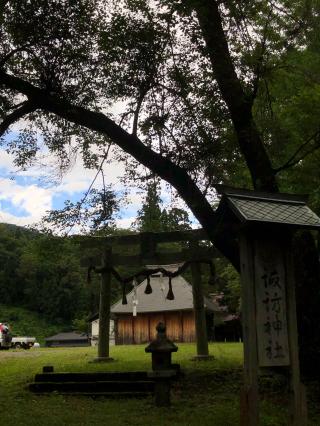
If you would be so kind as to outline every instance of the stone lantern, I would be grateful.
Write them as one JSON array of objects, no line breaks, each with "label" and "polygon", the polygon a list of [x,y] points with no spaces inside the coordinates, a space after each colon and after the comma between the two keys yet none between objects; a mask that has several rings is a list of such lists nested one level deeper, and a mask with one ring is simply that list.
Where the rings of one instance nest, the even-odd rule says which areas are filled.
[{"label": "stone lantern", "polygon": [[171,361],[172,352],[177,352],[178,348],[172,341],[167,338],[166,333],[166,326],[161,322],[156,326],[157,333],[157,337],[145,348],[145,352],[152,354],[152,368],[154,371],[165,370],[169,370],[174,368]]},{"label": "stone lantern", "polygon": [[156,406],[170,406],[170,395],[171,379],[177,375],[177,364],[172,364],[171,360],[172,352],[177,352],[178,348],[172,341],[167,338],[166,333],[166,326],[161,322],[156,326],[157,336],[145,349],[146,352],[152,354],[152,371],[147,375],[155,381],[155,402]]}]

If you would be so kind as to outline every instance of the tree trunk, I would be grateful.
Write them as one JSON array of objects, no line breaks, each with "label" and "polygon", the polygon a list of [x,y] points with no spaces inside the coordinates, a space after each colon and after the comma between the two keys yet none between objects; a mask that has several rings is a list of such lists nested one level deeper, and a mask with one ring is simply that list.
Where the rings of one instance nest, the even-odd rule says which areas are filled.
[{"label": "tree trunk", "polygon": [[[272,165],[257,128],[252,115],[252,107],[254,99],[253,94],[246,94],[236,74],[223,28],[222,21],[217,2],[212,0],[189,0],[190,5],[196,12],[211,62],[222,96],[228,107],[237,137],[240,150],[243,155],[251,175],[253,185],[255,189],[275,192],[279,191]],[[311,234],[306,232],[297,239],[295,244],[296,260],[297,303],[298,325],[300,340],[300,356],[302,373],[312,373],[311,366],[317,366],[320,372],[320,312],[319,308],[320,296],[319,261]]]},{"label": "tree trunk", "polygon": [[320,276],[320,271],[317,247],[311,232],[304,231],[297,234],[294,241],[294,260],[296,280],[296,294],[299,342],[301,370],[302,374],[307,376],[320,378]]},{"label": "tree trunk", "polygon": [[271,162],[267,153],[252,116],[253,94],[246,94],[236,73],[231,57],[225,34],[223,28],[222,21],[217,2],[212,0],[189,0],[189,2],[196,12],[211,62],[214,73],[223,98],[227,105],[235,130],[240,150],[244,157],[251,175],[253,186],[257,189],[273,192],[277,192],[278,188]]}]

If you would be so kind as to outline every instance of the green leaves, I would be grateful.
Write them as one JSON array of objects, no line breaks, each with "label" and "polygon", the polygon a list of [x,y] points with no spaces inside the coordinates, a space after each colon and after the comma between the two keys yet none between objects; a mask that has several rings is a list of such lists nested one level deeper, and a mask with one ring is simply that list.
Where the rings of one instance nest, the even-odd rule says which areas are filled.
[{"label": "green leaves", "polygon": [[[283,1],[272,3],[266,1],[224,2],[213,8],[216,3],[207,1],[155,1],[126,0],[101,2],[94,0],[66,1],[61,2],[38,0],[32,2],[9,0],[4,11],[1,30],[0,58],[6,71],[42,89],[43,96],[53,96],[66,102],[62,105],[80,105],[89,110],[109,115],[117,125],[112,127],[113,141],[121,146],[122,128],[134,135],[131,146],[135,146],[135,136],[144,144],[151,159],[153,150],[169,161],[165,164],[179,165],[205,194],[212,198],[216,182],[249,187],[254,182],[272,182],[277,171],[282,189],[297,190],[298,174],[282,168],[305,141],[317,132],[319,111],[319,2]],[[20,137],[12,145],[19,166],[28,166],[42,144],[57,156],[62,171],[69,166],[78,146],[87,167],[97,167],[102,149],[109,141],[98,116],[95,123],[87,119],[84,125],[97,131],[90,131],[74,124],[74,115],[67,121],[68,112],[45,104],[42,109],[27,116],[29,121]],[[7,117],[21,101],[19,93],[1,85],[1,119]],[[115,159],[126,161],[127,181],[136,181],[145,173],[129,155],[114,151]],[[306,156],[294,165],[308,174],[316,169],[317,142],[313,141],[315,157]],[[206,26],[205,11],[214,12],[216,25]],[[218,39],[224,43],[223,55],[217,55]],[[125,149],[140,161],[138,150]],[[312,192],[316,191],[317,178],[307,188]],[[159,171],[148,157],[145,165]],[[171,178],[171,183],[180,188],[180,183]],[[253,114],[249,108],[255,99]]]},{"label": "green leaves", "polygon": [[184,230],[191,229],[191,223],[188,216],[188,214],[184,209],[173,207],[169,209],[161,209],[162,200],[160,196],[158,183],[156,181],[148,184],[147,190],[147,194],[141,209],[138,211],[137,218],[135,222],[135,227],[141,232],[155,232]]},{"label": "green leaves", "polygon": [[163,230],[162,216],[162,212],[160,206],[162,202],[159,193],[158,182],[153,182],[148,185],[146,197],[141,209],[138,211],[137,218],[135,224],[140,232],[158,232]]},{"label": "green leaves", "polygon": [[138,96],[142,92],[146,92],[154,86],[159,68],[163,61],[164,50],[168,40],[166,32],[162,24],[157,20],[146,6],[140,10],[137,14],[130,13],[124,4],[123,10],[119,12],[113,11],[110,20],[104,22],[99,41],[99,61],[102,65],[102,70],[104,77],[108,82],[108,86],[103,88],[109,96],[130,98],[133,96]]},{"label": "green leaves", "polygon": [[320,110],[320,84],[318,76],[320,67],[320,58],[319,51],[314,48],[314,38],[310,35],[319,30],[310,26],[306,45],[302,48],[293,48],[284,52],[281,57],[276,59],[261,83],[255,106],[255,117],[261,130],[270,155],[273,159],[275,170],[279,169],[278,177],[283,192],[290,192],[311,193],[311,206],[319,211],[318,193],[319,183],[319,150],[320,146],[318,134],[320,130],[319,114]]},{"label": "green leaves", "polygon": [[30,129],[25,129],[18,134],[18,137],[4,144],[8,153],[15,155],[14,164],[20,168],[25,169],[32,165],[39,149],[37,136],[36,132],[35,132]]},{"label": "green leaves", "polygon": [[48,227],[56,232],[69,235],[72,230],[76,230],[81,233],[104,231],[108,231],[114,224],[115,216],[119,209],[119,201],[110,187],[99,190],[92,188],[83,199],[77,202],[65,201],[65,205],[63,209],[59,210],[52,210],[42,219],[42,227]]},{"label": "green leaves", "polygon": [[26,307],[41,314],[54,322],[60,321],[64,322],[69,321],[79,312],[88,310],[85,300],[80,296],[85,290],[83,286],[84,280],[80,273],[79,263],[75,247],[71,245],[69,241],[41,235],[35,232],[11,225],[0,224],[0,258],[1,262],[0,273],[0,295],[2,303],[15,306]]}]

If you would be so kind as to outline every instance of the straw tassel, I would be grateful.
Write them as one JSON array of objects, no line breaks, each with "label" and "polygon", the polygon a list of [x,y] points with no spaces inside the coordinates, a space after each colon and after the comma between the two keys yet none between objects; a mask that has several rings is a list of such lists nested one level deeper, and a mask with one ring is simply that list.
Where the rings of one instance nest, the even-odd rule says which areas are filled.
[{"label": "straw tassel", "polygon": [[137,307],[138,303],[137,292],[137,286],[138,284],[135,276],[133,279],[133,293],[132,297],[133,315],[134,317],[137,316]]},{"label": "straw tassel", "polygon": [[150,276],[148,276],[147,279],[147,283],[144,293],[147,294],[151,294],[153,290],[152,289],[150,282]]},{"label": "straw tassel", "polygon": [[174,300],[175,297],[174,296],[172,288],[172,279],[170,275],[169,278],[169,288],[168,293],[166,299],[170,300]]}]

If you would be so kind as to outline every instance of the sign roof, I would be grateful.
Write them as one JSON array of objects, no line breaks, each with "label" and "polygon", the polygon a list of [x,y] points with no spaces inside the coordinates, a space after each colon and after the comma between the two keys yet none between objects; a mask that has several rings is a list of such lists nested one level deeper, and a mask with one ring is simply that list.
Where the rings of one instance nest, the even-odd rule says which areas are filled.
[{"label": "sign roof", "polygon": [[218,189],[218,193],[222,194],[221,206],[220,210],[222,214],[225,208],[230,209],[242,223],[252,223],[279,224],[312,229],[320,229],[320,219],[307,205],[307,196],[303,195],[276,193],[270,193],[225,187],[221,185]]},{"label": "sign roof", "polygon": [[293,225],[310,228],[320,228],[320,218],[304,203],[286,201],[242,198],[233,196],[228,196],[227,198],[233,209],[242,221],[254,221]]}]

